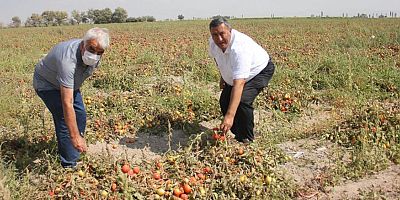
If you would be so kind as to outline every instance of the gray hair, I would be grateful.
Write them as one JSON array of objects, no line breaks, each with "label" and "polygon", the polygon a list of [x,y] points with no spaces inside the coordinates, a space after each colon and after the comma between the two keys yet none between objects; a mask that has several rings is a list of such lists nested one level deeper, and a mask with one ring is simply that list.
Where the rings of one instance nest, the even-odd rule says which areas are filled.
[{"label": "gray hair", "polygon": [[211,29],[216,27],[223,23],[226,26],[230,29],[231,29],[231,26],[225,18],[220,16],[216,16],[218,17],[213,18],[213,20],[211,21],[209,25],[209,29],[211,30]]},{"label": "gray hair", "polygon": [[86,46],[87,41],[95,39],[98,43],[101,48],[104,49],[108,48],[109,46],[109,33],[108,29],[95,27],[96,28],[92,28],[87,31],[83,38],[84,43]]}]

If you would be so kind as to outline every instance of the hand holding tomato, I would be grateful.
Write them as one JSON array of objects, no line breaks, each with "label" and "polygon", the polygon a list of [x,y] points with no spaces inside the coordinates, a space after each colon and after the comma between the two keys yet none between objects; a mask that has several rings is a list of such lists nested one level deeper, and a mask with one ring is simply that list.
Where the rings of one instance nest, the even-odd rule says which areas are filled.
[{"label": "hand holding tomato", "polygon": [[234,118],[234,117],[229,116],[225,116],[220,126],[220,130],[221,130],[223,134],[226,134],[231,128],[233,124]]}]

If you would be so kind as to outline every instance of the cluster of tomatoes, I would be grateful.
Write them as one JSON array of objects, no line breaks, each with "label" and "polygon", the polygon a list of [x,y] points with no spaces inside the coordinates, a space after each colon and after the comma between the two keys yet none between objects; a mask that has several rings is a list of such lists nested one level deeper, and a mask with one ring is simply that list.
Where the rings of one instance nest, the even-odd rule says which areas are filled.
[{"label": "cluster of tomatoes", "polygon": [[[280,156],[271,156],[265,157],[267,151],[255,147],[239,144],[217,128],[201,133],[198,138],[193,139],[193,143],[181,151],[168,153],[154,161],[144,161],[134,164],[126,159],[119,159],[115,161],[105,159],[99,160],[88,160],[87,168],[82,168],[78,175],[62,182],[71,182],[70,185],[57,185],[56,189],[52,188],[50,197],[77,197],[92,196],[104,199],[122,199],[134,196],[138,198],[159,199],[209,199],[215,197],[215,191],[219,191],[218,198],[247,198],[251,196],[263,197],[263,193],[281,189],[276,187],[277,175],[271,170]],[[76,194],[76,188],[83,188],[81,193]],[[93,184],[86,188],[88,182]],[[98,162],[105,163],[97,166]]]},{"label": "cluster of tomatoes", "polygon": [[[298,91],[292,92],[272,91],[272,92],[262,95],[265,101],[257,102],[263,104],[265,104],[266,105],[262,105],[274,110],[279,110],[284,113],[296,113],[300,112],[303,106],[307,104],[307,102],[313,97],[309,97],[305,92],[301,90],[296,90]],[[316,103],[321,100],[318,99],[314,99],[316,100],[311,100],[316,102]]]},{"label": "cluster of tomatoes", "polygon": [[[154,170],[149,176],[148,173],[149,172],[141,171],[139,166],[130,167],[132,166],[128,163],[123,163],[120,168],[120,171],[127,177],[132,180],[140,180],[139,176],[140,172],[145,174],[143,175],[153,180],[147,182],[153,182],[152,188],[154,197],[160,198],[164,198],[183,199],[181,200],[189,199],[190,196],[195,196],[197,195],[202,196],[206,196],[206,191],[203,186],[202,186],[212,172],[211,167],[205,167],[195,175],[189,178],[185,178],[179,179],[170,178],[167,172],[169,169],[163,169],[164,165],[162,162],[156,161]],[[111,191],[117,193],[121,191],[124,184],[117,181],[113,181],[111,185]],[[102,197],[108,197],[108,192],[101,192]],[[170,158],[172,161],[176,158]]]},{"label": "cluster of tomatoes", "polygon": [[225,141],[226,139],[226,135],[218,128],[213,128],[212,131],[213,129],[213,133],[212,138],[217,141]]}]

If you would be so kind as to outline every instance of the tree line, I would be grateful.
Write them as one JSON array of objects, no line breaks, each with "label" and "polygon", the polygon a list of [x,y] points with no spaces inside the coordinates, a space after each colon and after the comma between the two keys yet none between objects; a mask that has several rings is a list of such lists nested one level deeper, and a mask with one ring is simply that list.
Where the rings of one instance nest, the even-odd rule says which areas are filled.
[{"label": "tree line", "polygon": [[[40,14],[32,13],[31,16],[26,19],[24,23],[25,27],[35,27],[52,26],[71,25],[75,25],[83,23],[105,24],[110,23],[138,22],[153,22],[157,20],[153,16],[129,17],[127,12],[124,8],[118,7],[113,12],[110,8],[98,9],[90,9],[87,11],[83,11],[73,10],[69,18],[67,11],[45,11]],[[21,20],[18,16],[14,16],[11,20],[13,21],[9,24],[9,27],[19,27],[23,24]]]}]

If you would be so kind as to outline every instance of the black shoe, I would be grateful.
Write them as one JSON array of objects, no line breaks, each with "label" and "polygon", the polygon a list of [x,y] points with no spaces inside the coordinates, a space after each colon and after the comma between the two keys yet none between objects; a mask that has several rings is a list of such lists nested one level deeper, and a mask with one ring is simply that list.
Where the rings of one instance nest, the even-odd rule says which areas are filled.
[{"label": "black shoe", "polygon": [[253,141],[246,138],[247,139],[241,139],[237,141],[243,143],[245,144],[249,144],[253,142]]}]

